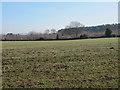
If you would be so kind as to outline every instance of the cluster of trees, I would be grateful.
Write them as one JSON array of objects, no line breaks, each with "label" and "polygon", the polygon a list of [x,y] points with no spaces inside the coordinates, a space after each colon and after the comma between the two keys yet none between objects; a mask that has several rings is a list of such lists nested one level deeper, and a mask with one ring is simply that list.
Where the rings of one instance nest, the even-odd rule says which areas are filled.
[{"label": "cluster of trees", "polygon": [[64,38],[62,39],[67,38],[80,38],[95,37],[108,37],[115,36],[113,37],[118,36],[119,36],[118,32],[120,29],[117,27],[120,25],[116,24],[107,24],[105,25],[93,26],[87,27],[81,26],[83,27],[74,27],[62,29],[58,31],[59,37],[60,38]]},{"label": "cluster of trees", "polygon": [[2,38],[1,38],[3,41],[8,40],[39,40],[52,39],[56,39],[56,35],[58,35],[56,33],[50,34],[43,33],[45,34],[40,33],[36,33],[30,32],[30,33],[26,35],[12,34],[2,35]]},{"label": "cluster of trees", "polygon": [[0,40],[4,40],[2,41],[9,40],[48,40],[63,39],[72,39],[81,38],[81,39],[93,37],[109,37],[114,36],[112,37],[119,36],[118,33],[119,27],[118,29],[118,24],[114,24],[110,25],[111,24],[97,26],[87,27],[86,27],[82,24],[76,21],[73,21],[63,29],[57,31],[54,29],[48,30],[50,29],[45,30],[45,32],[43,33],[39,33],[32,31],[30,32],[26,35],[22,35],[18,34],[8,33],[5,35],[0,35]]},{"label": "cluster of trees", "polygon": [[4,41],[9,40],[21,40],[19,41],[26,40],[41,40],[52,39],[56,39],[57,31],[54,29],[48,30],[50,29],[46,29],[44,33],[40,33],[33,31],[28,32],[28,34],[24,35],[17,34],[9,33],[5,34],[7,35],[2,35],[2,37],[0,39]]}]

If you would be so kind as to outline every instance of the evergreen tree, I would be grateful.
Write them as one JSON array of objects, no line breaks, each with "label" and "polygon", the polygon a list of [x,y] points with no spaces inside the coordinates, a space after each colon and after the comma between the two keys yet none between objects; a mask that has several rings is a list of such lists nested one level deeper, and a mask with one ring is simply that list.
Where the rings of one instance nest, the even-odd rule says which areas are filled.
[{"label": "evergreen tree", "polygon": [[105,32],[105,36],[109,36],[107,37],[111,36],[112,32],[113,31],[109,28],[107,28]]},{"label": "evergreen tree", "polygon": [[58,40],[59,39],[59,35],[57,33],[56,39]]}]

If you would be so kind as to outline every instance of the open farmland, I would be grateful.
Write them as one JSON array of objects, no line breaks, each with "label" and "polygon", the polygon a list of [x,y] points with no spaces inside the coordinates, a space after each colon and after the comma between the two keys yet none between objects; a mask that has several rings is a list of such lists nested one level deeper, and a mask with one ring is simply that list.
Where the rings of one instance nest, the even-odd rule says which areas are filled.
[{"label": "open farmland", "polygon": [[2,54],[3,82],[3,88],[100,88],[98,87],[105,88],[118,88],[118,82],[119,78],[118,73],[118,38],[103,38],[101,39],[89,39],[77,40],[55,41],[8,41],[2,42]]}]

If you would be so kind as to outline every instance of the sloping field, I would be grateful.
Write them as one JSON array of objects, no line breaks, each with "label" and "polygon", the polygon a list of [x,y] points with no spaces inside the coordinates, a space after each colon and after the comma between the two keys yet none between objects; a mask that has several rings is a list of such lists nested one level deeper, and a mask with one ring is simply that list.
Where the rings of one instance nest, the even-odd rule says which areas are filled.
[{"label": "sloping field", "polygon": [[102,39],[91,39],[77,40],[55,41],[8,41],[2,42],[3,47],[2,47],[3,79],[3,88],[101,88],[110,88],[108,87],[114,88],[118,88],[118,82],[119,78],[118,71],[118,38],[104,38]]}]

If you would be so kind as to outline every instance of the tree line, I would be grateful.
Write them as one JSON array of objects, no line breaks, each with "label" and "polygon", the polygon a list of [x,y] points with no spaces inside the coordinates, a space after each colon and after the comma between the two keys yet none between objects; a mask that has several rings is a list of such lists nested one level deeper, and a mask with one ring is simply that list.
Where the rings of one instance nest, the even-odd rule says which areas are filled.
[{"label": "tree line", "polygon": [[0,35],[0,40],[5,41],[10,41],[15,40],[22,41],[37,40],[60,40],[65,39],[63,40],[68,39],[66,40],[71,39],[81,39],[90,38],[105,37],[119,37],[118,30],[119,32],[118,24],[110,24],[95,26],[86,27],[82,24],[76,21],[73,21],[63,29],[61,29],[57,31],[54,29],[48,30],[50,29],[45,30],[45,32],[43,33],[38,33],[34,31],[29,32],[28,34],[24,35],[9,33],[2,35]]}]

